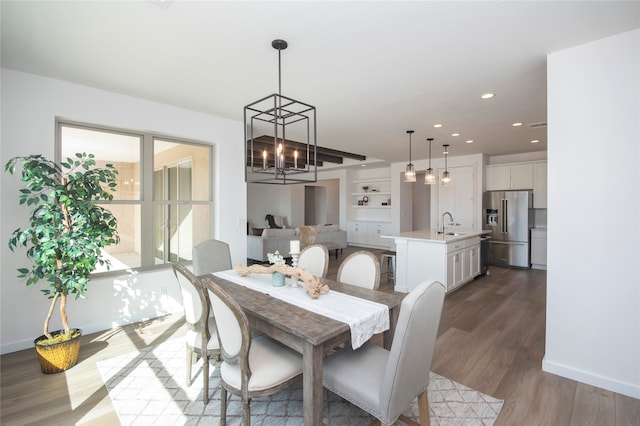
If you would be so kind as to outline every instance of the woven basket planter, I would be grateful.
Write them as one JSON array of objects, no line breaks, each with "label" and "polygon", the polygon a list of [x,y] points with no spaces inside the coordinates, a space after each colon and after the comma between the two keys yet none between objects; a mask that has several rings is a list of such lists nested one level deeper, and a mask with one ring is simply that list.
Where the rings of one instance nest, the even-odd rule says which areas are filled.
[{"label": "woven basket planter", "polygon": [[[77,331],[77,335],[69,340],[57,343],[44,345],[38,342],[46,340],[46,336],[41,336],[34,340],[35,347],[41,368],[42,373],[46,374],[50,374],[62,372],[74,366],[77,362],[80,346],[81,329],[74,329],[71,331]],[[60,330],[50,333],[54,336],[64,332]]]}]

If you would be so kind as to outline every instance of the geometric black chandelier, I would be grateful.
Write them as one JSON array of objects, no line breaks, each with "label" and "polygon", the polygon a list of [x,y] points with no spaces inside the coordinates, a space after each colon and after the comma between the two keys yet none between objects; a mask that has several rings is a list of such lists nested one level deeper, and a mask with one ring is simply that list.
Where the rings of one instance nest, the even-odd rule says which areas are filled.
[{"label": "geometric black chandelier", "polygon": [[312,182],[317,182],[317,154],[316,111],[315,107],[282,95],[281,90],[281,51],[289,47],[286,41],[277,39],[272,42],[272,47],[278,51],[278,93],[267,96],[244,107],[245,147],[245,181],[249,183],[278,184],[282,185]]}]

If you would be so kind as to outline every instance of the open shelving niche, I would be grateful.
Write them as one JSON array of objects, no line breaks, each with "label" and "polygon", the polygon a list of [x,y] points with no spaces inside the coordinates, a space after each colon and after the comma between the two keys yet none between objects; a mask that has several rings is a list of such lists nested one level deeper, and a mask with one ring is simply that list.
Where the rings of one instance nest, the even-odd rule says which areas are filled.
[{"label": "open shelving niche", "polygon": [[[370,178],[356,179],[352,181],[352,192],[350,196],[350,203],[351,211],[350,220],[375,221],[390,221],[390,214],[392,197],[390,187],[391,181],[389,177],[380,177],[378,178]],[[365,196],[369,198],[366,205],[359,205],[357,201],[362,201]],[[363,185],[370,188],[366,191],[362,190]]]},{"label": "open shelving niche", "polygon": [[[347,230],[349,244],[359,246],[392,249],[393,240],[380,238],[379,236],[390,233],[391,211],[391,177],[372,177],[370,178],[360,178],[352,180],[352,191],[350,195],[350,211]],[[367,205],[358,205],[358,200],[362,200],[364,196],[368,197]],[[364,191],[361,186],[369,186],[368,190]]]}]

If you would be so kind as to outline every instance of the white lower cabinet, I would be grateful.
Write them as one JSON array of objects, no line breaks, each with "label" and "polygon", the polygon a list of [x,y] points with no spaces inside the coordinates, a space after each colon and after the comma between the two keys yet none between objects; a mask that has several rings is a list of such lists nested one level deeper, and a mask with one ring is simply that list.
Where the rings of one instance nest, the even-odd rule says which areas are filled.
[{"label": "white lower cabinet", "polygon": [[532,269],[543,269],[543,270],[547,268],[547,233],[546,229],[531,229],[531,259]]},{"label": "white lower cabinet", "polygon": [[446,279],[447,291],[450,291],[469,281],[480,274],[480,263],[479,252],[480,248],[479,237],[474,237],[453,243],[446,244],[446,255],[447,275]]},{"label": "white lower cabinet", "polygon": [[452,253],[447,254],[447,291],[448,291],[462,284],[463,282],[463,251],[457,251]]},{"label": "white lower cabinet", "polygon": [[391,226],[389,222],[376,222],[354,221],[347,222],[347,239],[349,244],[354,245],[367,246],[385,248],[389,248],[393,243],[393,239],[383,239],[379,237],[382,235],[389,234]]},{"label": "white lower cabinet", "polygon": [[368,238],[368,229],[366,225],[359,222],[347,222],[347,237],[348,243],[356,245],[365,244]]},{"label": "white lower cabinet", "polygon": [[387,235],[391,233],[390,227],[390,223],[369,223],[368,230],[368,244],[373,246],[382,247],[388,247],[391,241],[388,239],[381,239],[380,236],[383,235]]},{"label": "white lower cabinet", "polygon": [[469,271],[468,275],[475,277],[480,274],[480,244],[470,246],[470,254],[469,258],[470,260],[469,267]]}]

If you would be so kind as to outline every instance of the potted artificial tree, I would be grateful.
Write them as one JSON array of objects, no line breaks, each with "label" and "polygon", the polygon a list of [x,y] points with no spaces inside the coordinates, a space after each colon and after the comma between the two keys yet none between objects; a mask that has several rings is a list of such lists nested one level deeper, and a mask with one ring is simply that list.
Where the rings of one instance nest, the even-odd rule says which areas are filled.
[{"label": "potted artificial tree", "polygon": [[[93,154],[80,153],[58,164],[40,155],[34,155],[12,158],[5,164],[5,171],[14,174],[17,165],[22,167],[21,180],[27,187],[20,190],[19,203],[31,208],[27,226],[13,230],[8,244],[12,251],[17,247],[25,247],[27,256],[31,261],[30,268],[18,268],[18,278],[25,278],[28,286],[44,280],[48,286],[40,291],[52,301],[44,322],[44,334],[34,341],[43,374],[63,371],[75,365],[79,351],[81,330],[69,328],[66,312],[67,297],[84,298],[90,278],[90,274],[98,264],[110,266],[109,260],[102,258],[102,247],[118,243],[117,222],[111,212],[96,203],[100,200],[112,200],[116,186],[117,170],[110,163],[103,168],[96,168]],[[63,330],[49,332],[49,323],[58,300]]]}]

